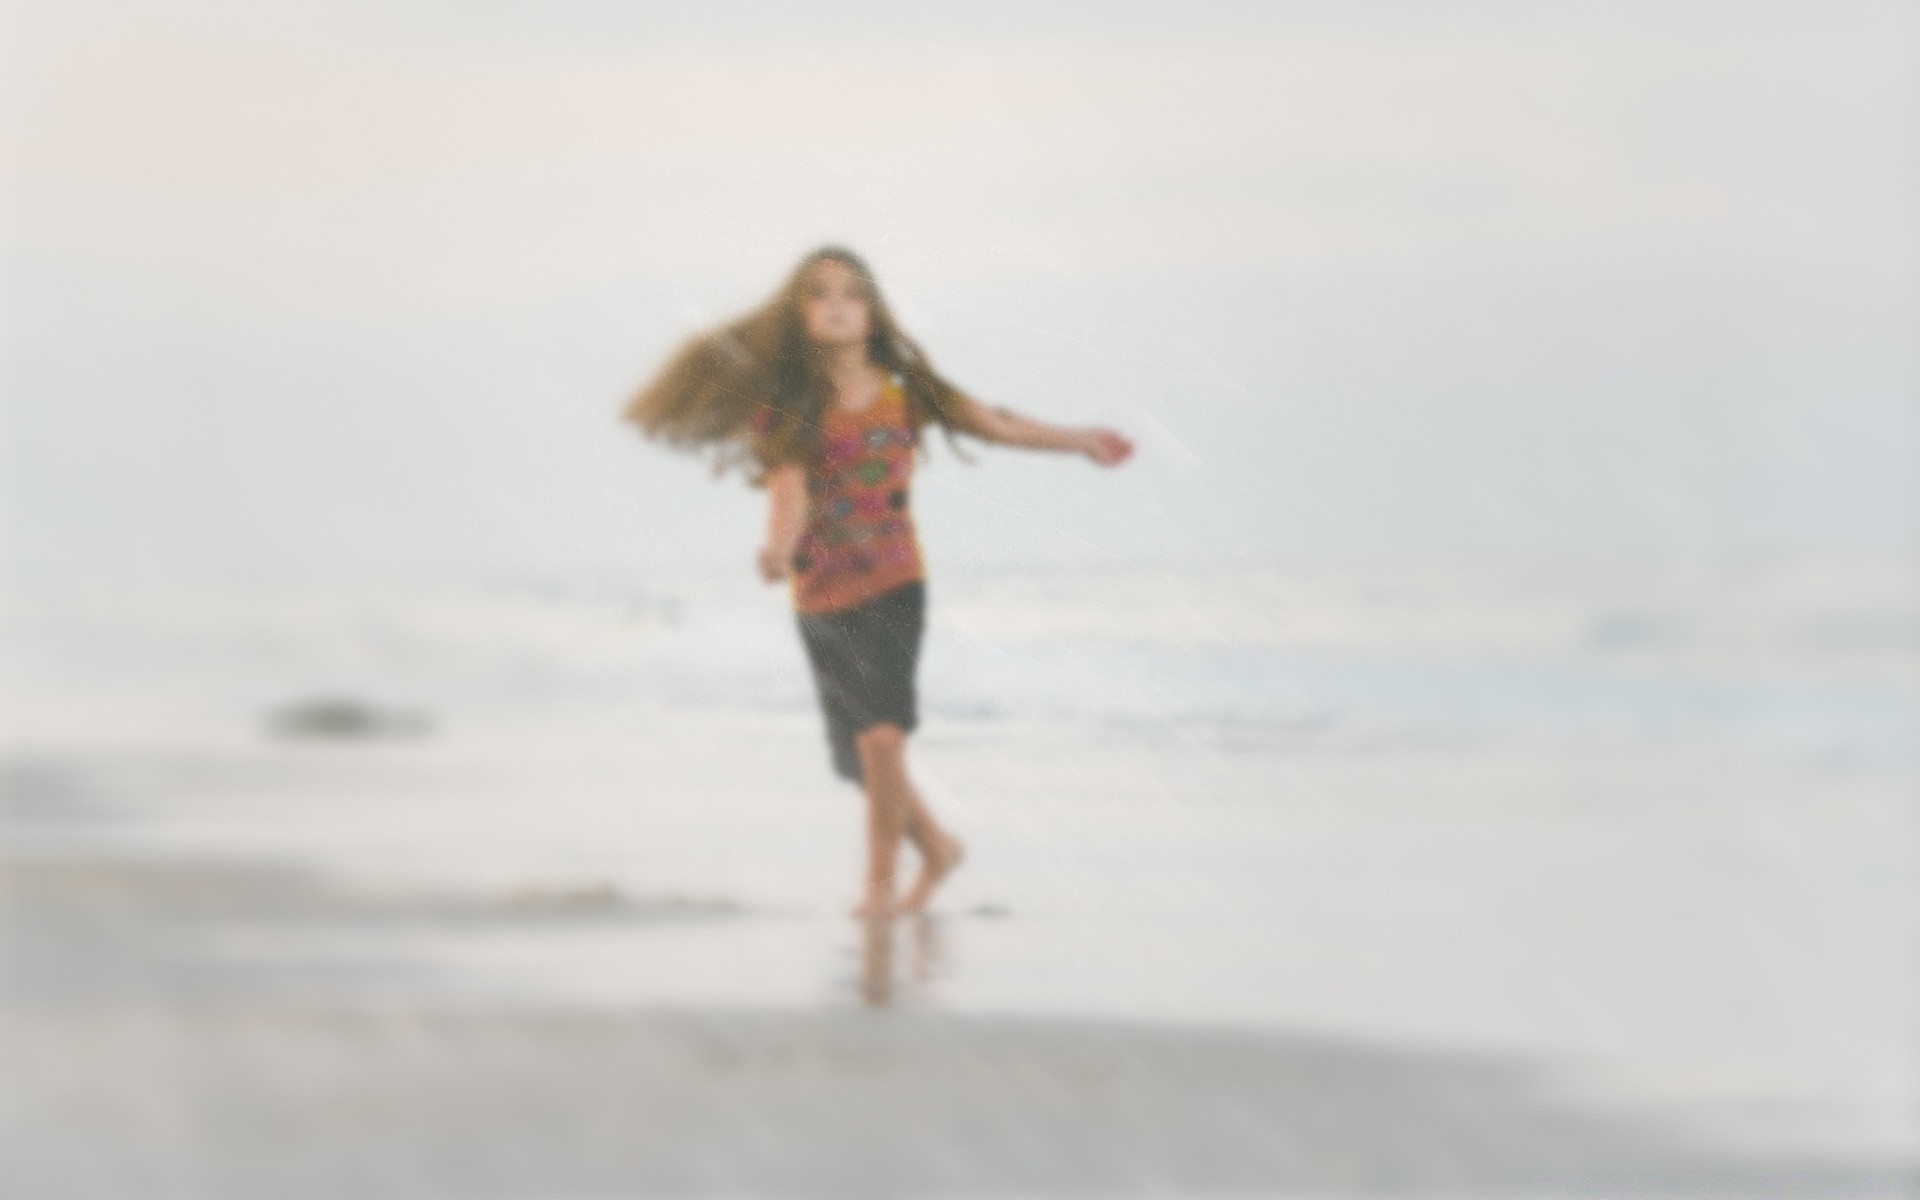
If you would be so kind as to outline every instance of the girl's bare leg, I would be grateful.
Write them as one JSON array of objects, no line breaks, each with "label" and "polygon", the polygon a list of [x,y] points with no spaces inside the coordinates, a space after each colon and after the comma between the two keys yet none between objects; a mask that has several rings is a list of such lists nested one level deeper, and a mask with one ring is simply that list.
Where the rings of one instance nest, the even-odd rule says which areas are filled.
[{"label": "girl's bare leg", "polygon": [[898,853],[906,822],[906,806],[901,795],[905,787],[904,760],[904,734],[897,726],[882,723],[863,732],[855,738],[862,762],[863,786],[868,808],[868,857],[864,899],[855,909],[856,915],[872,918],[890,916],[897,912],[894,895]]},{"label": "girl's bare leg", "polygon": [[914,884],[901,902],[901,909],[909,913],[923,910],[934,889],[961,862],[964,848],[959,840],[938,826],[915,789],[909,785],[907,792],[908,805],[905,832],[921,855],[922,869]]},{"label": "girl's bare leg", "polygon": [[[867,916],[922,909],[936,886],[961,858],[961,844],[938,827],[908,779],[905,762],[906,735],[896,724],[882,723],[859,734],[856,741],[861,756],[869,820],[869,854],[866,899],[856,911]],[[901,837],[910,837],[924,860],[919,878],[897,906],[894,901],[894,880]]]}]

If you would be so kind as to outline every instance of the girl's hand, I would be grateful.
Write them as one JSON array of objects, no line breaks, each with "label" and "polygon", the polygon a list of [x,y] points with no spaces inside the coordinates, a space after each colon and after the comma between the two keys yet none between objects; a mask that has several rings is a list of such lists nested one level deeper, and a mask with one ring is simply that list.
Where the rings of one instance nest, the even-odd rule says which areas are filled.
[{"label": "girl's hand", "polygon": [[801,539],[807,510],[805,471],[798,464],[786,463],[769,470],[765,480],[769,501],[768,519],[764,546],[757,554],[757,566],[762,579],[770,584],[788,577],[792,569],[792,559]]},{"label": "girl's hand", "polygon": [[757,553],[757,564],[761,578],[768,584],[776,583],[788,577],[790,570],[790,553],[782,553],[773,547],[763,547]]},{"label": "girl's hand", "polygon": [[1078,449],[1092,461],[1103,466],[1114,466],[1125,461],[1133,453],[1133,445],[1125,436],[1111,429],[1095,428],[1083,432],[1080,437]]}]

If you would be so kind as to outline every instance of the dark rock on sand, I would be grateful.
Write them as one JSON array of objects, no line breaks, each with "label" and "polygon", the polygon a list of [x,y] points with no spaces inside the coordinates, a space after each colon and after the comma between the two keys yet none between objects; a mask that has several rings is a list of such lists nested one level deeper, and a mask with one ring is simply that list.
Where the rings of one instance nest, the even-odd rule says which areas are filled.
[{"label": "dark rock on sand", "polygon": [[327,696],[297,701],[273,710],[268,716],[268,730],[280,737],[338,739],[411,737],[423,736],[432,729],[431,717],[415,710],[384,708],[349,697]]}]

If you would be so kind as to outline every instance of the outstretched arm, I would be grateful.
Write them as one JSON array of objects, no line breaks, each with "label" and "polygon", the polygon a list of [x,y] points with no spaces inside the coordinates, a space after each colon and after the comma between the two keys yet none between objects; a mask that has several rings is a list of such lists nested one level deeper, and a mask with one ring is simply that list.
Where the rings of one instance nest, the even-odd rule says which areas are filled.
[{"label": "outstretched arm", "polygon": [[765,582],[773,583],[787,577],[805,523],[806,501],[804,468],[789,462],[771,470],[765,476],[765,487],[769,500],[769,510],[766,541],[757,558],[760,574]]},{"label": "outstretched arm", "polygon": [[1131,455],[1134,446],[1125,436],[1114,430],[1094,427],[1072,428],[1056,426],[1021,415],[1003,407],[990,407],[968,397],[963,402],[967,430],[993,443],[1025,448],[1080,453],[1102,466],[1118,465]]}]

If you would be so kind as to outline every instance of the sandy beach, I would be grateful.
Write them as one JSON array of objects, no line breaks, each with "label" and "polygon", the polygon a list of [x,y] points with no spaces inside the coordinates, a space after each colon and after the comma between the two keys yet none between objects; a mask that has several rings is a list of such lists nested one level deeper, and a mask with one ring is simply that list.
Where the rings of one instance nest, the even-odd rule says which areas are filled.
[{"label": "sandy beach", "polygon": [[[1291,621],[1207,608],[1186,576],[1089,577],[960,581],[938,597],[918,768],[972,853],[929,917],[871,928],[845,917],[858,856],[856,796],[832,778],[783,613],[749,589],[689,582],[631,592],[492,588],[17,594],[13,606],[5,823],[7,1195],[46,1197],[1657,1195],[1897,1195],[1913,1186],[1911,741],[1912,665],[1852,641],[1802,645],[1779,630],[1809,628],[1807,588],[1781,584],[1742,607],[1593,607],[1594,588],[1374,579],[1364,608],[1351,577],[1277,576]],[[272,717],[301,696],[337,693],[427,720],[302,731]],[[1084,603],[1124,584],[1137,604]]]},{"label": "sandy beach", "polygon": [[[1891,0],[1320,0],[969,4],[22,0],[7,10],[0,246],[0,1200],[983,1200],[1920,1196],[1920,105],[1920,4]],[[850,910],[888,885],[863,794],[835,775],[796,615],[915,573],[927,599],[906,775],[965,859],[918,917],[869,925]],[[897,782],[896,741],[869,737],[870,779]],[[862,662],[856,672],[904,718],[905,689]]]}]

